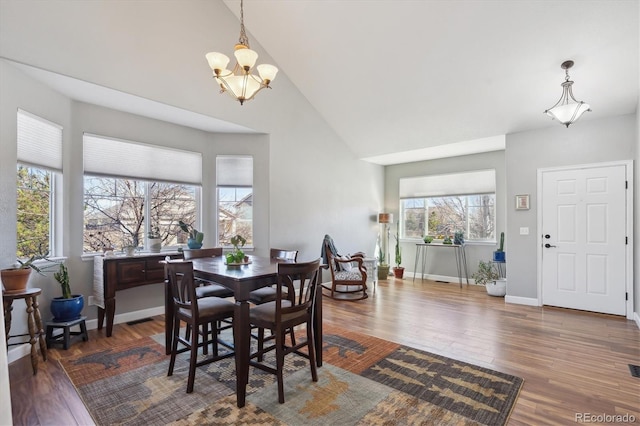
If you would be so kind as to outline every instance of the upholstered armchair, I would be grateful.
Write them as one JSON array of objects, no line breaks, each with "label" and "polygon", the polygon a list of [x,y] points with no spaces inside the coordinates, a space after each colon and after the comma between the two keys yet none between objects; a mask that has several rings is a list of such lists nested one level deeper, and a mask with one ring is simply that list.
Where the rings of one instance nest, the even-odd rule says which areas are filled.
[{"label": "upholstered armchair", "polygon": [[349,300],[353,301],[367,298],[367,268],[363,265],[364,253],[360,252],[347,256],[339,256],[332,239],[329,235],[325,235],[322,250],[322,257],[324,263],[330,271],[331,277],[331,283],[322,283],[323,289],[329,290],[330,293],[323,292],[324,295],[338,300]]}]

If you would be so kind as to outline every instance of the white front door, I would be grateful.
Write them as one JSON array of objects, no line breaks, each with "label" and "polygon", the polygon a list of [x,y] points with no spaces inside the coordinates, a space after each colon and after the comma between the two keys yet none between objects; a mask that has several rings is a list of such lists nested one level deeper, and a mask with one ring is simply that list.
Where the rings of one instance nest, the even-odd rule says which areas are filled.
[{"label": "white front door", "polygon": [[626,169],[624,165],[611,165],[542,172],[541,210],[542,214],[542,304],[620,315],[626,315]]}]

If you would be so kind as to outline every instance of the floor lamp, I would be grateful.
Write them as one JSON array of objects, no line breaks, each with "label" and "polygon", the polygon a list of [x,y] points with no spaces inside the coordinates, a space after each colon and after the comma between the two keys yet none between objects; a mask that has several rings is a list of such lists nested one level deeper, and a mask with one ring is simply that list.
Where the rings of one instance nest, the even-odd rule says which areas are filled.
[{"label": "floor lamp", "polygon": [[393,222],[393,214],[389,213],[379,213],[378,218],[378,222],[383,225],[383,238],[382,245],[386,251],[386,263],[385,259],[381,259],[381,262],[385,262],[387,266],[390,265],[389,243],[390,235],[390,226]]}]

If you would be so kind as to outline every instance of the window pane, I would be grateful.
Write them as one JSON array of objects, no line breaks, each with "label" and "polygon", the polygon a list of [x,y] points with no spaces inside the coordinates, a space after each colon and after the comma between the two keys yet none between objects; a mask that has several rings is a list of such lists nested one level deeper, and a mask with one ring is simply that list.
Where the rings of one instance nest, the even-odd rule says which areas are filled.
[{"label": "window pane", "polygon": [[50,253],[51,229],[52,173],[46,170],[32,167],[28,167],[18,164],[17,169],[17,258],[29,257],[35,254],[41,254]]},{"label": "window pane", "polygon": [[465,196],[430,197],[418,199],[402,199],[400,205],[402,221],[402,237],[409,238],[421,238],[428,234],[434,236],[449,236],[453,237],[455,232],[463,232],[467,241],[495,241],[495,194],[474,194]]},{"label": "window pane", "polygon": [[[163,247],[186,243],[186,235],[178,229],[178,221],[182,220],[188,223],[194,223],[196,207],[195,187],[187,185],[143,181],[128,179],[85,176],[85,213],[84,252],[97,252],[107,249],[121,249],[126,246],[144,247],[151,226],[157,226],[160,232]],[[150,221],[145,218],[147,203],[149,207]]]},{"label": "window pane", "polygon": [[231,245],[230,240],[234,235],[241,234],[246,240],[248,245],[253,245],[252,228],[253,217],[252,198],[253,193],[252,188],[242,187],[235,188],[223,187],[218,187],[218,242],[220,245],[227,246]]},{"label": "window pane", "polygon": [[196,217],[195,187],[187,185],[154,182],[149,184],[151,196],[150,200],[150,209],[151,221],[150,226],[157,226],[163,239],[162,246],[174,246],[187,243],[188,235],[179,228],[178,223],[181,220],[188,224],[195,224]]}]

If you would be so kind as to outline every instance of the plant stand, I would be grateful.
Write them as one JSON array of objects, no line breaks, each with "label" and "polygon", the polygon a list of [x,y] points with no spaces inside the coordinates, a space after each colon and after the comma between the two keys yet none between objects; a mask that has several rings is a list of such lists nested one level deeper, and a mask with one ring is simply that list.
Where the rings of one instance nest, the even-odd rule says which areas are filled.
[{"label": "plant stand", "polygon": [[[63,350],[67,350],[71,344],[72,336],[80,336],[84,342],[88,341],[88,336],[86,328],[86,317],[84,316],[77,319],[65,322],[58,322],[50,321],[46,322],[46,342],[48,347],[53,347],[54,344],[62,345]],[[54,336],[54,329],[63,328],[63,333]],[[71,327],[78,325],[81,331],[71,331]]]}]

